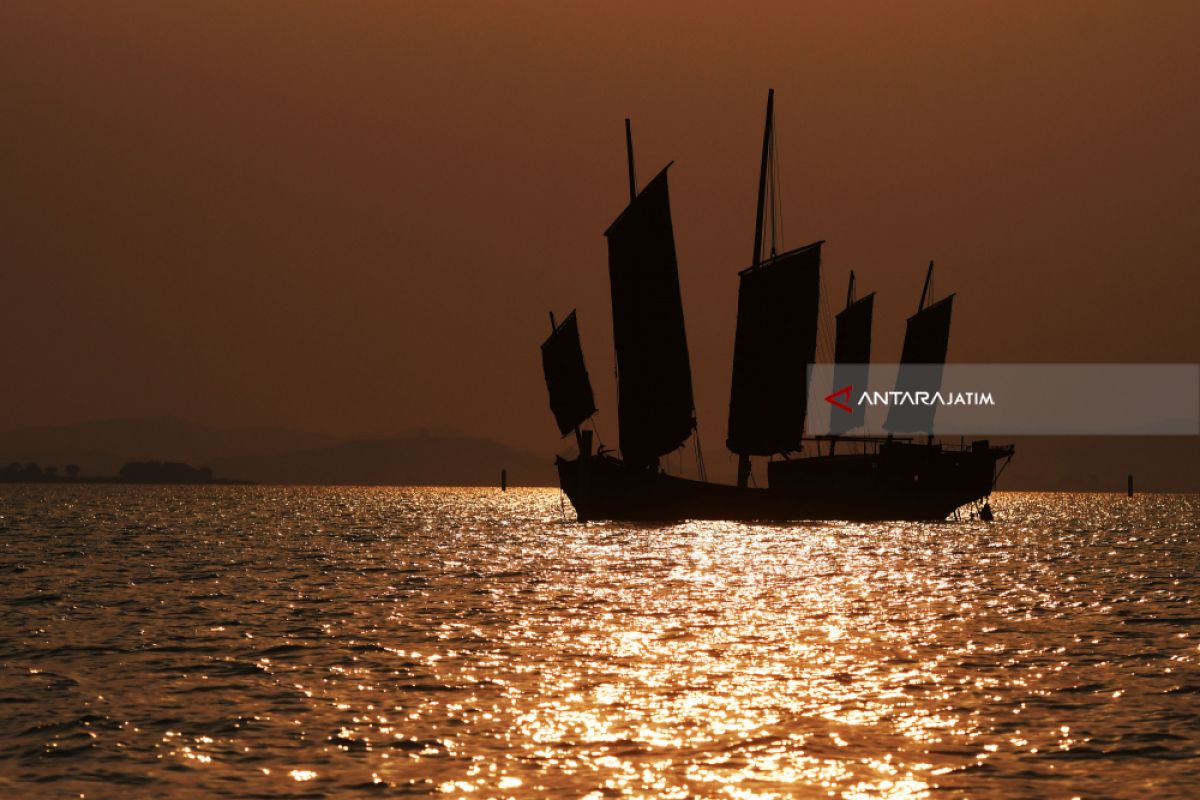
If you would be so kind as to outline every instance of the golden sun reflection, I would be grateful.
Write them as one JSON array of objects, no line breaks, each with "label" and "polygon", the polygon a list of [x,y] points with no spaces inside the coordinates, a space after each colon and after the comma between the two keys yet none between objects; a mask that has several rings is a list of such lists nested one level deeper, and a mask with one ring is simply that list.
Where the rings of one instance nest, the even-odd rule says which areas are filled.
[{"label": "golden sun reflection", "polygon": [[[1058,516],[1036,520],[1045,498],[1027,501],[1030,524],[768,526],[710,523],[660,527],[561,524],[552,493],[409,490],[378,494],[314,492],[311,509],[297,504],[296,531],[264,533],[285,543],[295,563],[258,596],[245,598],[228,587],[251,585],[248,574],[187,587],[140,623],[151,627],[166,606],[190,610],[175,626],[197,639],[177,656],[139,640],[119,657],[143,652],[174,697],[171,714],[143,707],[111,723],[100,713],[77,716],[79,731],[39,730],[38,755],[91,754],[99,741],[151,753],[167,780],[213,775],[256,796],[393,794],[475,798],[833,798],[871,800],[970,796],[991,799],[1044,794],[1105,795],[1114,781],[1113,752],[1145,761],[1164,753],[1154,771],[1193,769],[1197,646],[1190,569],[1178,554],[1197,526],[1175,523],[1176,505],[1146,523],[1096,531],[1072,520],[1084,515],[1071,499]],[[95,708],[137,709],[145,692],[105,683]],[[37,665],[19,673],[44,699],[50,686],[85,691]],[[344,514],[377,514],[378,520],[314,535],[313,524]],[[1158,531],[1169,546],[1148,547],[1142,531]],[[258,570],[258,550],[250,547],[237,562]],[[181,545],[171,537],[154,558],[166,558]],[[149,643],[179,635],[155,631]]]},{"label": "golden sun reflection", "polygon": [[[473,764],[470,773],[439,787],[448,793],[553,785],[555,777],[595,773],[604,793],[652,797],[721,796],[743,798],[783,798],[804,785],[847,798],[926,798],[937,777],[952,771],[929,749],[947,738],[968,743],[975,735],[971,723],[948,711],[944,654],[929,651],[932,622],[947,603],[912,607],[912,588],[923,580],[919,571],[868,552],[825,550],[824,563],[810,564],[805,557],[847,533],[832,527],[775,531],[734,526],[682,526],[668,535],[684,543],[670,560],[658,551],[644,557],[663,561],[652,580],[588,580],[588,602],[606,609],[601,613],[572,612],[569,603],[544,616],[523,615],[511,625],[508,640],[526,652],[525,662],[495,675],[490,712],[472,714],[473,723],[492,718],[496,737],[510,749],[490,766],[523,770],[524,779],[501,779]],[[449,659],[430,666],[447,681],[463,667]],[[598,560],[611,556],[610,548],[599,540],[581,543]],[[542,585],[541,592],[561,599],[574,588],[565,583]],[[908,602],[901,609],[887,589],[898,582],[907,586]]]}]

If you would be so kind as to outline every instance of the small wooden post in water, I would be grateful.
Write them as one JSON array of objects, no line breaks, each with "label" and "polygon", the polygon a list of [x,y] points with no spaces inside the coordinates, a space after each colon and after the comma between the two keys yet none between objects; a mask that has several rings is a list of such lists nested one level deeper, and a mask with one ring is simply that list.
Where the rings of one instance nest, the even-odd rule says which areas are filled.
[{"label": "small wooden post in water", "polygon": [[1127,477],[1127,496],[1132,497],[1134,494],[1133,474],[1129,474]]},{"label": "small wooden post in water", "polygon": [[501,473],[501,477],[500,484],[502,492],[506,492],[507,488],[507,470],[502,468]]}]

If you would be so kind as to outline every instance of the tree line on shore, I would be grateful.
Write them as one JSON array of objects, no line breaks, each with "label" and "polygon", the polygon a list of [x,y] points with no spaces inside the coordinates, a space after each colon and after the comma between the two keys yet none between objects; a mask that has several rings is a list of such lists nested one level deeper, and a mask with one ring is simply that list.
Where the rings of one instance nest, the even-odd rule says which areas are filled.
[{"label": "tree line on shore", "polygon": [[214,479],[212,469],[205,467],[196,467],[180,462],[143,461],[125,463],[116,476],[81,477],[81,466],[67,463],[61,470],[56,466],[43,466],[34,462],[24,464],[13,462],[0,469],[0,482],[15,483],[46,483],[83,481],[145,483],[211,483]]}]

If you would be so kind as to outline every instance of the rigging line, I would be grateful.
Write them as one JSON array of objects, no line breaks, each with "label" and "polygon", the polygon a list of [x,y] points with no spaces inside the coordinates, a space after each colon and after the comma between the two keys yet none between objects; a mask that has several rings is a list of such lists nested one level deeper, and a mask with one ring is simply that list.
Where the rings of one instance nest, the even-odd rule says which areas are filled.
[{"label": "rigging line", "polygon": [[993,479],[992,486],[992,490],[995,490],[996,486],[998,483],[999,478],[1003,472],[1011,462],[1011,454],[996,472]]},{"label": "rigging line", "polygon": [[623,457],[623,453],[620,438],[620,386],[619,367],[617,363],[617,350],[615,341],[614,339],[613,350],[613,362],[614,382],[616,386],[616,395],[618,407],[618,435],[617,446],[614,451],[619,456]]},{"label": "rigging line", "polygon": [[830,308],[824,270],[820,270],[819,275],[818,323],[817,329],[818,337],[817,353],[821,363],[832,363],[834,358],[834,352],[832,344],[833,335],[831,329],[833,322],[833,313]]},{"label": "rigging line", "polygon": [[[826,290],[824,270],[819,273],[818,321],[817,330],[817,357],[818,363],[834,363],[834,353],[830,343],[831,335],[832,316],[828,313],[829,309],[828,294]],[[805,385],[810,401],[822,396],[822,391],[813,392],[811,386]]]},{"label": "rigging line", "polygon": [[699,479],[707,483],[707,475],[703,457],[701,442],[697,424],[693,433],[693,438]]},{"label": "rigging line", "polygon": [[603,447],[604,438],[600,432],[598,423],[596,418],[600,414],[598,410],[590,419],[593,429],[596,434],[598,452]]}]

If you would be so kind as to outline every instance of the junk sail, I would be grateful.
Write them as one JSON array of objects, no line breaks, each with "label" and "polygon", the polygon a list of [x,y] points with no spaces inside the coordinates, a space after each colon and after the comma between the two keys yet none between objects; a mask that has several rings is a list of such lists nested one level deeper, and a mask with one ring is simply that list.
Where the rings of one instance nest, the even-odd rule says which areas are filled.
[{"label": "junk sail", "polygon": [[[750,470],[749,456],[792,452],[801,449],[807,400],[807,367],[815,359],[820,293],[820,251],[823,240],[776,256],[774,251],[777,183],[769,168],[774,162],[773,90],[769,90],[756,209],[755,237],[752,266],[740,272],[727,447],[739,455],[739,486],[745,486]],[[768,181],[770,185],[772,244],[769,259],[762,260],[764,226]]]},{"label": "junk sail", "polygon": [[684,443],[696,425],[691,376],[670,210],[666,167],[633,200],[606,232],[618,379],[618,421],[620,449],[624,460],[634,466],[649,466]]},{"label": "junk sail", "polygon": [[596,412],[593,393],[583,357],[576,314],[574,309],[561,324],[555,325],[551,335],[542,346],[542,361],[545,378],[550,398],[550,405],[561,434],[565,436]]},{"label": "junk sail", "polygon": [[[859,391],[865,391],[868,386],[874,292],[860,299],[854,300],[855,276],[851,271],[846,307],[836,315],[836,332],[834,378],[832,390],[836,391],[848,386],[852,387],[851,397],[855,397]],[[865,420],[865,407],[852,403],[852,412],[835,411],[831,418],[830,435],[841,435],[863,425]]]},{"label": "junk sail", "polygon": [[820,241],[773,258],[741,272],[735,340],[727,448],[740,455],[768,455],[799,450],[802,442],[807,399],[806,380],[807,367],[815,358],[819,304]]},{"label": "junk sail", "polygon": [[[929,266],[918,312],[908,319],[895,391],[910,393],[922,392],[935,393],[940,389],[948,345],[953,299],[953,294],[929,306],[925,306],[933,271],[932,261]],[[936,406],[932,404],[891,404],[883,427],[890,432],[933,433],[933,422]]]}]

